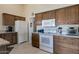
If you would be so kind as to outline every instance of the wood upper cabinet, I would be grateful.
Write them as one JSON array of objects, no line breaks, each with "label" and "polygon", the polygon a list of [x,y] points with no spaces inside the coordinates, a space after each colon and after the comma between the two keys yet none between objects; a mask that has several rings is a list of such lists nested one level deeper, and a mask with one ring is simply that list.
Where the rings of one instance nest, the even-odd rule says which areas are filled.
[{"label": "wood upper cabinet", "polygon": [[35,19],[34,28],[36,32],[36,30],[37,25],[42,25],[42,13],[37,13],[39,14],[35,14]]},{"label": "wood upper cabinet", "polygon": [[25,17],[15,16],[14,17],[15,21],[19,20],[24,21],[25,21]]},{"label": "wood upper cabinet", "polygon": [[18,20],[20,20],[25,21],[25,17],[17,16],[5,13],[2,14],[3,18],[3,25],[9,26],[7,25],[14,26],[15,25],[15,21]]},{"label": "wood upper cabinet", "polygon": [[21,20],[25,21],[25,17],[21,17],[20,16]]},{"label": "wood upper cabinet", "polygon": [[69,24],[79,24],[79,5],[74,5],[76,6],[67,7],[66,10],[66,21],[67,19],[66,23]]},{"label": "wood upper cabinet", "polygon": [[55,11],[53,10],[54,11],[50,11],[41,13],[35,14],[35,29],[37,25],[42,25],[42,20],[53,19],[55,19]]},{"label": "wood upper cabinet", "polygon": [[37,25],[41,25],[42,23],[42,18],[43,20],[42,15],[42,13],[37,13],[39,14],[35,14],[35,24]]},{"label": "wood upper cabinet", "polygon": [[4,13],[2,14],[3,16],[3,25],[14,25],[14,16],[9,14]]},{"label": "wood upper cabinet", "polygon": [[79,24],[79,16],[78,18],[79,14],[79,5],[75,5],[75,6],[66,7],[66,8],[57,9],[56,12],[56,16],[57,24]]},{"label": "wood upper cabinet", "polygon": [[56,17],[55,18],[56,13],[55,15],[55,10],[51,11],[49,11],[49,19],[55,19]]},{"label": "wood upper cabinet", "polygon": [[56,22],[57,26],[59,24],[65,24],[66,20],[66,12],[65,8],[60,9],[56,10]]},{"label": "wood upper cabinet", "polygon": [[41,13],[43,14],[43,20],[51,19],[55,19],[55,11],[54,10],[52,11],[45,12]]},{"label": "wood upper cabinet", "polygon": [[39,48],[39,34],[37,33],[32,33],[32,46]]},{"label": "wood upper cabinet", "polygon": [[35,14],[35,20],[37,21],[41,21],[42,19],[42,13],[37,13],[39,14]]},{"label": "wood upper cabinet", "polygon": [[43,15],[43,20],[45,20],[49,19],[49,12],[44,12]]},{"label": "wood upper cabinet", "polygon": [[65,54],[78,54],[79,52],[79,38],[74,38],[61,36],[54,36],[54,53]]}]

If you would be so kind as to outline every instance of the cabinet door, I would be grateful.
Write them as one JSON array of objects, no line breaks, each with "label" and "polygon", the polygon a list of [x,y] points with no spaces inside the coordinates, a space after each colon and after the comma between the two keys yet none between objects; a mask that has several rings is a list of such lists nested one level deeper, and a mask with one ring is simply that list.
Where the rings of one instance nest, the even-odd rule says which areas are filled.
[{"label": "cabinet door", "polygon": [[5,34],[0,34],[0,38],[2,38],[6,40],[5,38]]},{"label": "cabinet door", "polygon": [[51,11],[49,11],[49,19],[55,19],[56,17],[55,10]]},{"label": "cabinet door", "polygon": [[73,49],[68,47],[65,47],[59,44],[56,44],[55,48],[56,48],[55,52],[58,54],[73,54]]},{"label": "cabinet door", "polygon": [[69,24],[79,24],[79,5],[75,5],[77,6],[73,6],[66,8],[66,21],[67,19],[66,23]]},{"label": "cabinet door", "polygon": [[14,17],[15,21],[20,20],[21,20],[20,17],[16,16]]},{"label": "cabinet door", "polygon": [[2,33],[4,34],[0,34],[0,38],[4,38],[2,39],[9,41],[11,45],[12,44],[16,44],[17,42],[17,33]]},{"label": "cabinet door", "polygon": [[61,36],[54,36],[54,53],[59,53],[62,54],[60,53],[65,54],[67,53],[68,54],[75,54],[79,53],[79,42],[78,38],[65,37]]},{"label": "cabinet door", "polygon": [[14,16],[9,14],[3,13],[3,25],[14,25]]},{"label": "cabinet door", "polygon": [[32,45],[35,47],[39,48],[39,34],[33,33],[32,36]]},{"label": "cabinet door", "polygon": [[64,8],[63,8],[56,10],[56,16],[57,24],[79,24],[79,5],[74,5],[76,6],[72,6]]},{"label": "cabinet door", "polygon": [[6,33],[4,34],[5,36],[5,40],[9,41],[11,45],[13,42],[12,37],[12,33]]},{"label": "cabinet door", "polygon": [[15,16],[14,18],[16,22],[18,20],[25,21],[25,17]]},{"label": "cabinet door", "polygon": [[37,13],[39,14],[35,14],[35,21],[34,26],[36,32],[36,30],[37,25],[42,25],[42,13]]},{"label": "cabinet door", "polygon": [[63,54],[69,54],[73,53],[72,44],[72,39],[63,37],[61,36],[54,36],[54,53]]},{"label": "cabinet door", "polygon": [[49,19],[50,15],[49,17],[49,12],[44,12],[43,15],[43,20],[45,20]]},{"label": "cabinet door", "polygon": [[42,13],[39,13],[35,15],[35,25],[42,25]]},{"label": "cabinet door", "polygon": [[37,13],[39,14],[35,14],[35,20],[37,21],[41,21],[42,19],[42,13]]},{"label": "cabinet door", "polygon": [[17,33],[12,33],[12,44],[16,44],[17,42]]},{"label": "cabinet door", "polygon": [[25,21],[25,17],[20,17],[22,21]]},{"label": "cabinet door", "polygon": [[54,11],[50,11],[42,13],[43,16],[43,20],[51,19],[55,19],[55,11],[53,10]]},{"label": "cabinet door", "polygon": [[31,40],[34,42],[39,42],[39,34],[33,33],[32,36],[33,39]]},{"label": "cabinet door", "polygon": [[61,24],[65,24],[66,20],[66,12],[65,8],[60,9],[56,10],[56,19],[57,21],[56,20],[57,25]]}]

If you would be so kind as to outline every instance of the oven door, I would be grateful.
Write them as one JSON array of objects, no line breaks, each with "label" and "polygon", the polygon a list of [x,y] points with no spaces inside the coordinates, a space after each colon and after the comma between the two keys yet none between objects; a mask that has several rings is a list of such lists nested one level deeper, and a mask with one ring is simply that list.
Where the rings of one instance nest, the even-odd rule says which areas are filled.
[{"label": "oven door", "polygon": [[40,45],[43,46],[50,48],[53,48],[53,35],[40,34]]}]

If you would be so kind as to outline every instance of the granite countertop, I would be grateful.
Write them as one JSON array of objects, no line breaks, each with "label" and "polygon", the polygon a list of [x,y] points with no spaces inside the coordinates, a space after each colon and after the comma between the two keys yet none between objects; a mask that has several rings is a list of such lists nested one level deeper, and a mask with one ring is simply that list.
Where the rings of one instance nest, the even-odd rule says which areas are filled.
[{"label": "granite countertop", "polygon": [[10,42],[1,38],[0,39],[0,46],[10,44]]},{"label": "granite countertop", "polygon": [[59,34],[55,33],[52,35],[61,36],[68,37],[75,38],[79,38],[79,35],[73,35],[63,34]]},{"label": "granite countertop", "polygon": [[0,32],[0,34],[5,33],[16,33],[14,32]]},{"label": "granite countertop", "polygon": [[79,38],[79,35],[74,35],[62,34],[54,33],[52,34],[44,33],[32,32],[35,33],[39,34],[50,35],[61,36],[74,38]]}]

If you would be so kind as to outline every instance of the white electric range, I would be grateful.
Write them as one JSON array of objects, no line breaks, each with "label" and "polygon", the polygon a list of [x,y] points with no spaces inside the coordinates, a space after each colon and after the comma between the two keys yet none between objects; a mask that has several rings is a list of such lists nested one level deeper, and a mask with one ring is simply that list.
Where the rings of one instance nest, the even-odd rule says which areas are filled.
[{"label": "white electric range", "polygon": [[40,34],[40,49],[41,49],[48,52],[53,53],[53,33],[56,33],[55,20],[56,19],[50,19],[48,20],[43,20],[42,23],[42,28],[44,29],[44,33],[40,33],[39,36]]},{"label": "white electric range", "polygon": [[40,49],[41,49],[48,52],[53,53],[53,35],[46,34],[42,33],[40,33]]}]

